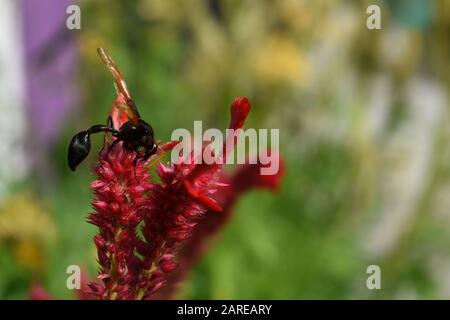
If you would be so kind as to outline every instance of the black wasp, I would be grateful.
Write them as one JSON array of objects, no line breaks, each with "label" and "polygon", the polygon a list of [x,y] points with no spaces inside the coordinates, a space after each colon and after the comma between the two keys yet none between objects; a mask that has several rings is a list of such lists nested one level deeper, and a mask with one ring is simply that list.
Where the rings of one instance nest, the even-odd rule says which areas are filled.
[{"label": "black wasp", "polygon": [[77,133],[72,139],[69,145],[68,154],[68,165],[73,172],[79,164],[86,158],[90,151],[91,146],[90,135],[101,132],[110,133],[116,138],[110,146],[108,151],[118,143],[122,141],[124,148],[136,152],[135,164],[138,158],[142,158],[145,161],[157,151],[157,145],[155,144],[153,128],[146,122],[142,120],[135,104],[131,97],[123,77],[119,69],[111,57],[103,48],[98,48],[98,54],[113,76],[117,93],[120,98],[124,101],[120,106],[123,112],[125,112],[129,120],[122,125],[118,130],[114,128],[111,117],[108,117],[108,125],[93,125],[87,130]]}]

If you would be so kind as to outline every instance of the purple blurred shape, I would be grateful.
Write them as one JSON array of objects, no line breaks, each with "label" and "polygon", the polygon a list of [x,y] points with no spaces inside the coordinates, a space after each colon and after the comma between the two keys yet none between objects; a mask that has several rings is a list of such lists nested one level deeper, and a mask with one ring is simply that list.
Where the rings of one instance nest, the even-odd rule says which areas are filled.
[{"label": "purple blurred shape", "polygon": [[36,148],[48,146],[54,143],[64,123],[77,105],[77,91],[73,81],[77,60],[77,46],[74,39],[78,30],[67,30],[66,25],[67,14],[66,10],[69,5],[76,4],[76,1],[64,0],[22,0],[21,5],[23,21],[26,79],[26,110],[30,126],[30,133],[34,146],[32,152],[36,152]]}]

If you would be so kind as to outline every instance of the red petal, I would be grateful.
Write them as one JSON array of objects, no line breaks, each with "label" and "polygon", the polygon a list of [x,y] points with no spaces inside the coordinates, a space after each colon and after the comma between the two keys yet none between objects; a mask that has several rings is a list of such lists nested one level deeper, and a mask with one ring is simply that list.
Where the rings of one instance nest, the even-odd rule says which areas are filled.
[{"label": "red petal", "polygon": [[215,212],[221,212],[222,210],[221,206],[214,200],[211,198],[203,194],[198,192],[198,190],[194,188],[188,180],[183,180],[183,184],[189,196],[199,204],[210,210],[214,211]]},{"label": "red petal", "polygon": [[246,97],[238,97],[233,100],[231,108],[231,114],[230,129],[234,129],[235,130],[241,128],[242,128],[246,119],[251,108],[251,105],[249,101]]}]

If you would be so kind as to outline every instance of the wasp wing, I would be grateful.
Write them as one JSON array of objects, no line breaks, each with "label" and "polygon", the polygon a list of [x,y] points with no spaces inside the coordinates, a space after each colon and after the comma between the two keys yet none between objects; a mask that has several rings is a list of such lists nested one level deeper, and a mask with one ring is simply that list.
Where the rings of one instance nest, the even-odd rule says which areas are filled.
[{"label": "wasp wing", "polygon": [[97,51],[100,57],[113,76],[117,95],[121,96],[125,103],[121,105],[122,109],[127,115],[130,121],[137,125],[140,125],[140,115],[128,89],[126,83],[120,70],[108,52],[103,48],[98,48]]}]

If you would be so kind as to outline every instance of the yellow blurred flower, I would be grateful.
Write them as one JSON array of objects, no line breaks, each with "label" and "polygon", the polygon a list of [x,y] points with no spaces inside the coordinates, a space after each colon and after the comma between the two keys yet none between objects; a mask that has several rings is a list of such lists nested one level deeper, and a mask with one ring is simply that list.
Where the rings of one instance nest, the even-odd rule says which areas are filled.
[{"label": "yellow blurred flower", "polygon": [[54,223],[43,204],[30,194],[16,194],[6,199],[2,204],[0,208],[0,244],[7,246],[11,249],[19,263],[26,268],[32,271],[38,271],[42,270],[45,252],[45,245],[50,241],[54,239],[56,235],[56,231]]},{"label": "yellow blurred flower", "polygon": [[44,262],[44,256],[40,245],[32,241],[27,240],[23,240],[16,243],[12,245],[13,252],[18,262],[23,266],[28,269],[35,271],[39,271],[43,270]]},{"label": "yellow blurred flower", "polygon": [[308,59],[292,39],[281,34],[275,34],[270,36],[266,44],[262,46],[261,50],[257,53],[257,57],[255,66],[258,73],[265,81],[285,81],[287,82],[302,83],[309,78],[310,72],[310,64]]}]

